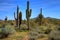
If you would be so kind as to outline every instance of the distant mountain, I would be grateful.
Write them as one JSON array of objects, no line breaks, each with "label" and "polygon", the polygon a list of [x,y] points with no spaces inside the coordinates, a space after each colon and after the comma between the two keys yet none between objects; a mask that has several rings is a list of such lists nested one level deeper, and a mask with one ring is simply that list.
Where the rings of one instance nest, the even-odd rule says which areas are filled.
[{"label": "distant mountain", "polygon": [[46,17],[46,19],[51,19],[56,20],[60,20],[60,19],[50,17]]},{"label": "distant mountain", "polygon": [[3,21],[1,18],[0,21]]},{"label": "distant mountain", "polygon": [[[55,20],[60,20],[60,19],[50,17],[47,17],[43,19]],[[37,18],[33,18],[30,20],[34,20],[38,18],[36,17]]]},{"label": "distant mountain", "polygon": [[55,23],[60,22],[60,19],[48,17],[45,19],[47,19],[52,22],[57,22]]},{"label": "distant mountain", "polygon": [[[56,25],[60,25],[60,19],[48,17],[45,17],[47,18],[43,18],[50,23],[52,23]],[[35,21],[33,20],[38,20],[37,16],[36,18],[33,18],[30,20]]]}]

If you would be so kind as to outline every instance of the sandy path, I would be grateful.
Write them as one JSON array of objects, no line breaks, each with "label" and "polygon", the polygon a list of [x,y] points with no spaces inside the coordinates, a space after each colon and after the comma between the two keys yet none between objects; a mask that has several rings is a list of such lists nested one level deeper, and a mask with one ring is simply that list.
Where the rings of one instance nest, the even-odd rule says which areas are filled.
[{"label": "sandy path", "polygon": [[28,36],[26,36],[22,39],[24,40],[28,40]]}]

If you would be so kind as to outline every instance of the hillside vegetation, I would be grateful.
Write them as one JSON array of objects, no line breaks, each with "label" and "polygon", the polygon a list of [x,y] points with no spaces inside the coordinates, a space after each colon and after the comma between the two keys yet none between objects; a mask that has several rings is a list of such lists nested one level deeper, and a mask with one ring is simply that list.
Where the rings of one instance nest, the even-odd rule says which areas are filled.
[{"label": "hillside vegetation", "polygon": [[[56,40],[58,38],[58,35],[60,35],[59,32],[60,31],[60,19],[56,19],[56,18],[50,18],[50,17],[45,18],[44,15],[42,14],[42,8],[40,9],[40,12],[39,15],[36,18],[30,18],[32,13],[32,9],[29,8],[29,1],[27,1],[27,8],[26,8],[26,19],[25,20],[22,20],[22,18],[23,16],[22,16],[22,12],[21,11],[19,11],[19,6],[17,6],[17,9],[16,12],[14,12],[14,20],[8,20],[8,17],[6,16],[5,20],[0,20],[0,40],[50,40],[50,39],[52,40],[55,39],[55,37],[52,38],[52,36],[55,36],[55,34],[56,34]],[[59,34],[57,35],[57,33]],[[53,33],[56,32],[56,33]],[[51,35],[54,34],[54,35]],[[53,32],[51,33],[51,32]],[[60,36],[59,37],[60,37]]]}]

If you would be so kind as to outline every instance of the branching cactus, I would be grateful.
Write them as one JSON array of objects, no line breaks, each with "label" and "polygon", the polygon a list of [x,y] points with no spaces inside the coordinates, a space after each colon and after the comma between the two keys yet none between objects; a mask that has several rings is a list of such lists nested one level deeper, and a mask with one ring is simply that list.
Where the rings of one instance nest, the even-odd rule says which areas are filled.
[{"label": "branching cactus", "polygon": [[19,27],[18,16],[19,11],[19,7],[17,5],[17,18],[15,12],[14,13],[14,17],[16,22],[16,26]]},{"label": "branching cactus", "polygon": [[26,14],[27,23],[28,29],[29,31],[29,20],[31,16],[32,9],[29,9],[29,1],[27,1],[27,5]]},{"label": "branching cactus", "polygon": [[20,29],[20,27],[22,19],[22,12],[19,13],[19,7],[17,5],[17,16],[14,11],[14,17],[16,22],[16,26]]},{"label": "branching cactus", "polygon": [[17,27],[18,25],[18,24],[15,12],[14,13],[14,17],[16,24]]}]

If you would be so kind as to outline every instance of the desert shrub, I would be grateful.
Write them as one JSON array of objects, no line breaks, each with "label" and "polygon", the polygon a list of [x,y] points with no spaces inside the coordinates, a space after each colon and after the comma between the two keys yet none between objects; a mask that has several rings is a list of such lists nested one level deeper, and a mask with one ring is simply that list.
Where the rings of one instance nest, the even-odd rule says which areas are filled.
[{"label": "desert shrub", "polygon": [[42,33],[44,32],[42,27],[36,26],[33,28],[33,26],[29,32],[29,40],[37,40],[39,38],[43,38],[45,36],[40,34],[44,34]]},{"label": "desert shrub", "polygon": [[30,27],[33,27],[38,26],[38,23],[33,22],[35,21],[30,21]]},{"label": "desert shrub", "polygon": [[4,25],[4,27],[0,28],[0,38],[4,38],[9,36],[7,35],[13,34],[15,31],[13,27],[9,25]]},{"label": "desert shrub", "polygon": [[[34,24],[35,26],[34,27],[30,27],[31,29],[29,32],[29,36],[30,40],[37,40],[37,38],[42,38],[47,37],[47,36],[51,31],[56,29],[56,25],[50,24],[45,25],[47,26],[43,25],[39,26],[39,25]],[[30,26],[32,24],[31,22]],[[34,23],[34,22],[33,21],[33,23]]]},{"label": "desert shrub", "polygon": [[53,30],[55,30],[57,25],[49,24],[45,25],[47,26],[42,26],[38,27],[40,28],[43,33],[44,31],[44,34],[48,34]]},{"label": "desert shrub", "polygon": [[42,38],[46,37],[46,33],[47,34],[52,30],[48,27],[50,26],[44,26],[40,25],[42,26],[36,26],[35,24],[35,27],[31,27],[31,30],[29,32],[29,36],[30,40],[37,40],[38,38]]},{"label": "desert shrub", "polygon": [[60,34],[59,31],[55,30],[51,31],[51,32],[48,36],[49,39],[53,39],[51,38],[56,39],[60,38],[60,36],[59,38]]},{"label": "desert shrub", "polygon": [[31,31],[29,34],[29,40],[36,40],[38,37],[38,33],[34,31],[35,32]]},{"label": "desert shrub", "polygon": [[9,24],[14,25],[13,21],[12,23]]},{"label": "desert shrub", "polygon": [[26,24],[26,20],[24,20],[26,19],[22,20],[22,24]]},{"label": "desert shrub", "polygon": [[42,33],[38,35],[38,38],[43,38],[47,37],[47,35]]},{"label": "desert shrub", "polygon": [[51,38],[58,40],[60,39],[60,26],[56,26],[56,28],[50,32],[48,36],[50,40],[51,39],[53,39]]},{"label": "desert shrub", "polygon": [[29,40],[37,40],[39,33],[37,32],[41,31],[37,28],[39,27],[34,26],[36,27],[31,27],[28,35],[29,35]]},{"label": "desert shrub", "polygon": [[27,25],[25,24],[21,24],[20,27],[21,30],[19,31],[26,31],[27,29]]},{"label": "desert shrub", "polygon": [[43,33],[48,34],[52,31],[49,29],[48,29]]}]

